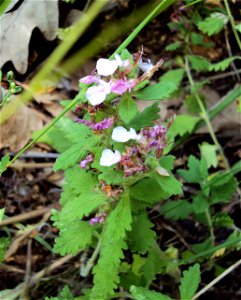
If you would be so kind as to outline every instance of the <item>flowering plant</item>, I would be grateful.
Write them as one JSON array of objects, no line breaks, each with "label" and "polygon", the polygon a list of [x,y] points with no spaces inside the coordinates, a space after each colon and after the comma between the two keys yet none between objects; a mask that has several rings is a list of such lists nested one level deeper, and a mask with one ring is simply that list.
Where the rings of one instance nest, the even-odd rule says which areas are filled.
[{"label": "flowering plant", "polygon": [[[66,181],[61,198],[62,210],[53,214],[54,223],[60,230],[59,236],[56,240],[55,251],[63,255],[68,253],[75,254],[88,247],[95,248],[95,258],[99,254],[98,262],[93,270],[94,278],[94,285],[90,293],[90,299],[106,299],[113,294],[124,274],[120,274],[121,261],[124,257],[124,250],[129,249],[134,256],[135,253],[148,254],[155,245],[155,232],[150,228],[154,225],[149,221],[146,209],[173,195],[182,193],[181,185],[172,174],[174,157],[165,154],[165,148],[168,144],[167,132],[170,124],[160,125],[157,102],[139,113],[135,98],[143,99],[150,88],[155,95],[162,94],[163,87],[157,85],[148,87],[149,79],[162,64],[162,60],[155,65],[148,61],[143,63],[141,53],[132,56],[128,51],[124,50],[112,60],[102,58],[97,61],[96,70],[93,74],[80,79],[80,87],[81,101],[76,108],[76,112],[79,116],[75,121],[76,129],[80,134],[77,142],[59,156],[55,164],[55,170],[65,169]],[[136,236],[145,232],[141,239]],[[88,261],[85,269],[90,270]],[[84,267],[82,274],[87,274]]]}]

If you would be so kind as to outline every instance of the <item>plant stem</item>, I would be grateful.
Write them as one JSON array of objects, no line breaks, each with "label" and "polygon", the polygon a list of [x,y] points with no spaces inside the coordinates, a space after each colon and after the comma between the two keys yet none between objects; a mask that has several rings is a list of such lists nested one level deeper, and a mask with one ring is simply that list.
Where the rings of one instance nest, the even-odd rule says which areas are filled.
[{"label": "plant stem", "polygon": [[238,34],[237,29],[236,31],[234,20],[231,12],[230,9],[229,5],[227,0],[224,0],[225,7],[228,14],[229,20],[230,21],[233,32],[238,45],[241,51],[241,41]]},{"label": "plant stem", "polygon": [[[224,164],[225,168],[229,170],[230,168],[229,162],[227,160],[225,156],[221,146],[218,141],[215,134],[211,123],[209,117],[208,113],[205,108],[201,99],[196,91],[194,91],[194,95],[197,101],[201,111],[201,115],[207,126],[211,137],[216,147],[219,152]],[[192,77],[191,73],[187,56],[185,58],[185,67],[188,79],[191,86],[192,87],[194,87],[194,81]]]},{"label": "plant stem", "polygon": [[207,220],[210,232],[210,236],[212,244],[213,245],[214,245],[215,239],[214,231],[213,229],[213,225],[211,217],[209,210],[209,209],[208,207],[205,211],[205,213]]},{"label": "plant stem", "polygon": [[16,154],[10,162],[6,165],[6,169],[23,153],[29,148],[41,137],[53,126],[54,126],[55,123],[63,116],[75,105],[77,104],[80,99],[80,94],[78,94],[70,104],[55,118],[53,120],[41,133],[28,144]]},{"label": "plant stem", "polygon": [[81,271],[81,276],[86,277],[87,277],[94,264],[95,261],[100,252],[101,248],[101,241],[99,238],[98,243],[91,257],[88,261],[86,266],[82,272]]},{"label": "plant stem", "polygon": [[221,274],[213,280],[207,285],[197,293],[193,296],[192,300],[194,300],[198,298],[203,294],[209,289],[222,279],[236,268],[241,265],[241,259],[236,262],[236,263],[232,265]]}]

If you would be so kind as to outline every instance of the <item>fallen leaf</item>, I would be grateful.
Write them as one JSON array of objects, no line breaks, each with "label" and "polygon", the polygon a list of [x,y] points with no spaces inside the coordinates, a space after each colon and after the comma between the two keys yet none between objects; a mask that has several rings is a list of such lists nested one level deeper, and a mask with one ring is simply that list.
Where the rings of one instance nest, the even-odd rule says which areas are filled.
[{"label": "fallen leaf", "polygon": [[12,61],[17,71],[22,74],[26,72],[28,66],[29,44],[32,32],[34,28],[38,27],[41,31],[47,40],[53,40],[56,36],[56,31],[58,27],[59,18],[58,5],[58,1],[54,0],[48,1],[44,0],[40,1],[24,0],[16,10],[7,12],[0,17],[1,29],[1,39],[0,58],[1,56],[0,69],[8,61]]},{"label": "fallen leaf", "polygon": [[9,147],[13,151],[17,151],[24,147],[28,142],[31,138],[32,132],[41,129],[43,126],[44,117],[38,112],[32,108],[26,106],[22,106],[16,113],[9,118],[6,122],[1,125],[1,133],[0,148]]}]

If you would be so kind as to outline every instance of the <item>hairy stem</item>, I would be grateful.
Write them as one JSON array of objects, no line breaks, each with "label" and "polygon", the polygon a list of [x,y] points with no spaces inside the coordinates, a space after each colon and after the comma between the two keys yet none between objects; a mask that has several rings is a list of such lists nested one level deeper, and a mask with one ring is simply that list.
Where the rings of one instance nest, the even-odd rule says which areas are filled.
[{"label": "hairy stem", "polygon": [[209,209],[208,207],[205,211],[205,213],[207,220],[210,232],[210,236],[212,244],[213,245],[214,245],[215,239],[214,231],[213,226],[212,220],[211,217],[209,210]]},{"label": "hairy stem", "polygon": [[101,248],[101,241],[99,237],[98,243],[91,257],[88,261],[86,266],[82,272],[81,271],[81,276],[86,277],[90,274],[89,273],[93,266],[96,259],[100,252]]},{"label": "hairy stem", "polygon": [[241,41],[238,34],[237,29],[236,31],[234,20],[231,12],[230,9],[229,5],[227,0],[224,0],[225,7],[229,18],[229,22],[230,21],[233,32],[238,45],[241,51]]}]

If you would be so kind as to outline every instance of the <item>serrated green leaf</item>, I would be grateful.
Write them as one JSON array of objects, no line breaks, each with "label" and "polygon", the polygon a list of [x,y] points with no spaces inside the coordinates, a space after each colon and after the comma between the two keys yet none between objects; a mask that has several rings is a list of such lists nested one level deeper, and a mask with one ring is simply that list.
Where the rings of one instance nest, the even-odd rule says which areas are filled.
[{"label": "serrated green leaf", "polygon": [[211,204],[213,204],[223,202],[229,202],[237,189],[238,185],[237,179],[231,173],[227,174],[224,177],[222,172],[218,173],[212,177],[213,184],[211,181],[210,192],[210,198]]},{"label": "serrated green leaf", "polygon": [[234,224],[234,222],[232,218],[227,214],[229,213],[224,212],[220,212],[221,213],[217,213],[215,216],[214,222],[214,226],[219,227],[233,228]]},{"label": "serrated green leaf", "polygon": [[146,127],[153,126],[154,123],[152,122],[160,118],[159,113],[160,110],[157,102],[155,102],[150,106],[144,109],[144,111],[142,112],[137,113],[137,115],[132,119],[128,125],[128,126],[133,128],[136,130],[141,130],[141,129]]},{"label": "serrated green leaf", "polygon": [[184,70],[182,69],[176,69],[174,70],[170,70],[166,72],[162,75],[160,79],[160,83],[165,84],[170,82],[176,85],[177,86],[179,86],[183,78],[184,72]]},{"label": "serrated green leaf", "polygon": [[120,116],[123,121],[127,124],[134,118],[138,111],[136,103],[130,96],[127,96],[122,99],[118,107],[118,111]]},{"label": "serrated green leaf", "polygon": [[198,214],[202,213],[206,212],[205,211],[209,206],[208,200],[206,196],[201,192],[199,193],[195,196],[193,198],[193,204],[192,202],[194,212]]},{"label": "serrated green leaf", "polygon": [[182,194],[182,185],[173,175],[167,176],[159,176],[159,174],[155,173],[153,178],[155,178],[161,188],[162,188],[163,192],[165,195],[164,199],[166,199],[172,196],[173,195],[178,195]]},{"label": "serrated green leaf", "polygon": [[195,264],[194,266],[189,267],[189,269],[188,270],[183,272],[183,276],[181,280],[180,289],[181,300],[183,300],[192,299],[198,287],[201,280],[200,272],[200,268],[199,264]]},{"label": "serrated green leaf", "polygon": [[159,162],[160,166],[169,171],[170,171],[174,168],[174,164],[175,156],[169,155],[168,156],[164,156],[159,159]]},{"label": "serrated green leaf", "polygon": [[200,56],[194,55],[189,55],[187,56],[191,64],[193,70],[198,71],[198,72],[201,71],[208,71],[210,66],[210,62],[205,58]]},{"label": "serrated green leaf", "polygon": [[4,155],[1,159],[0,164],[0,175],[5,171],[7,166],[10,161],[10,157],[9,154]]},{"label": "serrated green leaf", "polygon": [[188,115],[184,115],[184,114],[182,115],[177,115],[175,119],[168,132],[168,136],[169,135],[173,138],[174,138],[178,135],[182,136],[187,133],[191,133],[194,129],[196,124],[197,124],[200,119],[199,117]]},{"label": "serrated green leaf", "polygon": [[198,23],[198,27],[201,32],[208,34],[206,35],[211,36],[218,33],[223,29],[225,24],[223,20],[221,18],[213,17],[207,17],[206,19]]},{"label": "serrated green leaf", "polygon": [[216,168],[218,163],[217,153],[217,147],[208,143],[205,142],[200,146],[201,156],[206,160],[208,168],[210,168],[212,165],[215,169]]},{"label": "serrated green leaf", "polygon": [[130,207],[129,196],[125,194],[114,210],[107,219],[105,228],[101,236],[101,241],[102,245],[100,257],[98,263],[95,267],[93,271],[94,275],[94,286],[91,293],[91,299],[106,299],[115,292],[114,290],[119,282],[119,277],[118,272],[120,265],[120,261],[123,257],[123,253],[122,249],[126,249],[128,247],[124,241],[126,234],[126,230],[131,230],[131,223],[132,221]]},{"label": "serrated green leaf", "polygon": [[131,250],[134,251],[138,252],[142,254],[146,253],[150,247],[154,245],[156,235],[154,231],[150,229],[155,225],[149,220],[147,212],[143,212],[139,215],[137,215],[133,216],[133,220],[132,229],[133,230],[128,233],[128,237],[130,245]]},{"label": "serrated green leaf", "polygon": [[132,285],[130,289],[131,295],[135,298],[133,299],[140,300],[170,300],[172,299],[168,296],[161,293],[158,293],[154,291],[149,290],[146,288],[141,287],[137,287]]},{"label": "serrated green leaf", "polygon": [[56,238],[54,247],[54,251],[59,254],[63,256],[69,254],[76,255],[79,251],[84,249],[91,243],[92,235],[94,231],[94,228],[88,222],[82,221],[74,220],[67,223],[66,220],[64,225],[61,225],[60,221],[58,224],[60,231],[59,237]]},{"label": "serrated green leaf", "polygon": [[217,63],[210,64],[208,68],[209,71],[223,71],[227,69],[232,62],[236,59],[241,59],[241,57],[237,56],[235,56],[233,57],[227,58]]},{"label": "serrated green leaf", "polygon": [[207,179],[208,175],[208,170],[206,162],[204,159],[199,160],[192,155],[190,155],[188,161],[188,170],[182,170],[180,169],[177,171],[187,182],[192,183],[198,183],[200,184]]},{"label": "serrated green leaf", "polygon": [[111,185],[119,185],[125,182],[124,173],[120,171],[117,171],[109,170],[99,175],[98,178],[99,180],[103,180],[106,184]]},{"label": "serrated green leaf", "polygon": [[177,90],[183,76],[183,71],[182,69],[178,69],[176,70],[172,70],[167,72],[160,78],[160,82],[152,86],[149,86],[137,93],[137,97],[142,100],[163,100],[171,96],[171,94]]},{"label": "serrated green leaf", "polygon": [[83,147],[83,142],[78,142],[80,143],[76,143],[70,147],[59,156],[56,161],[53,167],[54,171],[62,170],[60,169],[65,170],[73,166],[82,159],[88,154],[88,150],[84,148]]},{"label": "serrated green leaf", "polygon": [[167,51],[174,51],[180,48],[181,46],[180,42],[175,42],[173,43],[172,43],[166,46],[165,49]]},{"label": "serrated green leaf", "polygon": [[155,243],[152,248],[149,249],[145,264],[141,267],[140,272],[142,272],[145,280],[145,286],[149,286],[151,283],[156,277],[156,275],[166,270],[166,266],[168,265],[167,258],[165,255],[156,243]]},{"label": "serrated green leaf", "polygon": [[173,220],[179,220],[187,219],[189,216],[193,211],[192,204],[190,203],[186,200],[175,200],[177,201],[172,201],[165,203],[161,206],[161,215],[162,213],[165,217],[165,218]]}]

